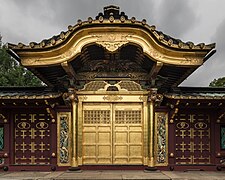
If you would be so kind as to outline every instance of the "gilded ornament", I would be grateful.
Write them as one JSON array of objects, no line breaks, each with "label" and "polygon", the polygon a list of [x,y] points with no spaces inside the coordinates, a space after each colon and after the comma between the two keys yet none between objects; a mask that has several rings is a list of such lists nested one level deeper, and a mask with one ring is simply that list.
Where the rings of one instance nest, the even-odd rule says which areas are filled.
[{"label": "gilded ornament", "polygon": [[190,49],[192,49],[194,47],[194,43],[193,42],[189,42],[187,43]]},{"label": "gilded ornament", "polygon": [[25,47],[24,46],[24,44],[22,43],[18,43],[18,47],[21,48]]},{"label": "gilded ornament", "polygon": [[199,45],[201,49],[204,49],[205,48],[205,44],[204,43],[200,43]]},{"label": "gilded ornament", "polygon": [[35,45],[34,42],[30,42],[29,45],[31,48],[34,48]]},{"label": "gilded ornament", "polygon": [[197,129],[207,129],[207,124],[203,122],[199,122],[197,123],[193,126]]},{"label": "gilded ornament", "polygon": [[60,38],[63,40],[65,37],[64,32],[61,32],[60,34]]},{"label": "gilded ornament", "polygon": [[156,27],[155,25],[151,25],[150,28],[151,31],[155,31]]},{"label": "gilded ornament", "polygon": [[57,42],[56,41],[53,37],[51,40],[51,44],[53,45]]},{"label": "gilded ornament", "polygon": [[57,155],[54,153],[52,153],[51,156],[54,157]]},{"label": "gilded ornament", "polygon": [[142,21],[142,25],[146,25],[146,19],[143,19]]},{"label": "gilded ornament", "polygon": [[29,129],[31,125],[29,123],[25,122],[22,122],[18,123],[17,127],[20,129]]},{"label": "gilded ornament", "polygon": [[79,97],[79,101],[84,101],[88,99],[88,97],[86,96],[79,96],[78,99]]},{"label": "gilded ornament", "polygon": [[4,153],[4,157],[8,157],[8,153]]},{"label": "gilded ornament", "polygon": [[175,122],[174,121],[173,119],[170,119],[170,122],[171,124]]},{"label": "gilded ornament", "polygon": [[[73,30],[73,26],[71,25],[69,25],[68,28],[69,31],[72,31]],[[79,23],[78,22],[78,24],[79,24]]]},{"label": "gilded ornament", "polygon": [[174,153],[170,153],[170,157],[174,157]]},{"label": "gilded ornament", "polygon": [[49,127],[48,123],[44,122],[40,122],[36,124],[36,128],[39,129],[47,129]]},{"label": "gilded ornament", "polygon": [[102,23],[104,19],[103,16],[99,16],[99,22]]},{"label": "gilded ornament", "polygon": [[103,100],[112,101],[116,101],[121,100],[124,98],[122,96],[114,95],[107,95],[109,96],[105,96],[104,95]]},{"label": "gilded ornament", "polygon": [[93,19],[90,17],[88,17],[88,22],[91,23],[92,23]]},{"label": "gilded ornament", "polygon": [[164,35],[162,33],[159,35],[159,39],[160,41],[164,39]]},{"label": "gilded ornament", "polygon": [[114,18],[115,17],[111,16],[110,15],[109,20],[111,23],[114,22]]},{"label": "gilded ornament", "polygon": [[170,47],[173,43],[173,40],[171,39],[169,39],[168,44]]},{"label": "gilded ornament", "polygon": [[127,36],[130,34],[124,33],[107,33],[103,34],[96,34],[97,39],[96,42],[96,43],[101,45],[107,49],[108,51],[113,52],[117,50],[117,49],[123,45],[128,43]]},{"label": "gilded ornament", "polygon": [[189,124],[185,122],[181,122],[177,123],[176,127],[179,129],[188,129],[189,128]]},{"label": "gilded ornament", "polygon": [[42,41],[40,44],[41,47],[45,47],[46,44],[45,41]]},{"label": "gilded ornament", "polygon": [[132,17],[131,20],[132,23],[135,23],[136,19],[135,17]]},{"label": "gilded ornament", "polygon": [[184,45],[183,42],[179,42],[178,45],[179,48],[183,48]]},{"label": "gilded ornament", "polygon": [[126,17],[122,16],[121,15],[120,20],[122,23],[125,22],[125,18]]}]

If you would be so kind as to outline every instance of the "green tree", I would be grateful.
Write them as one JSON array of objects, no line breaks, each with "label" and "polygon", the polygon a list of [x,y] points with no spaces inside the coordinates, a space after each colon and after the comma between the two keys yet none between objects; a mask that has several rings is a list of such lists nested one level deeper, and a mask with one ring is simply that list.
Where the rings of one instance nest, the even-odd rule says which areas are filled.
[{"label": "green tree", "polygon": [[28,70],[25,68],[24,68],[14,59],[7,53],[7,49],[6,45],[2,42],[2,38],[0,34],[0,86],[43,86],[43,85],[42,81],[35,76]]},{"label": "green tree", "polygon": [[225,77],[221,77],[223,78],[214,79],[209,85],[211,87],[225,87]]}]

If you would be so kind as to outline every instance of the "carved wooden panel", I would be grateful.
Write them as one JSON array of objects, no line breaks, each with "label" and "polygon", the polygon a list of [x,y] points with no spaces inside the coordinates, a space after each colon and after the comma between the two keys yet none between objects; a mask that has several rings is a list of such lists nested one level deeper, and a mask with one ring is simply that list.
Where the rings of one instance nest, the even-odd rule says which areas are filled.
[{"label": "carved wooden panel", "polygon": [[44,164],[50,164],[50,125],[49,127],[50,120],[47,114],[32,114],[25,113],[21,114],[15,114],[15,164],[27,164],[31,165]]},{"label": "carved wooden panel", "polygon": [[220,145],[221,150],[225,150],[225,126],[221,126],[220,131],[220,138],[221,136]]},{"label": "carved wooden panel", "polygon": [[175,117],[176,133],[176,164],[210,164],[210,120],[209,115],[205,114],[195,113],[197,114],[179,114]]},{"label": "carved wooden panel", "polygon": [[156,112],[155,115],[155,155],[156,159],[155,160],[155,164],[158,166],[167,166],[168,164],[168,120],[167,113],[165,112]]},{"label": "carved wooden panel", "polygon": [[57,126],[58,130],[57,141],[58,159],[58,165],[61,166],[70,166],[71,152],[71,135],[70,137],[71,129],[71,113],[69,112],[61,112],[57,114],[57,120],[58,118]]}]

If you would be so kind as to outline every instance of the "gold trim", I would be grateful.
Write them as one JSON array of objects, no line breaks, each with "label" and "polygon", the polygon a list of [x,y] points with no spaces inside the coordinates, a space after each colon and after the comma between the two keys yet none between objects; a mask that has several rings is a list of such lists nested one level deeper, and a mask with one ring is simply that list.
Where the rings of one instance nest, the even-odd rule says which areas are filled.
[{"label": "gold trim", "polygon": [[143,151],[144,151],[143,156],[144,160],[143,158],[144,165],[148,165],[148,155],[149,157],[148,153],[149,155],[148,150],[148,105],[147,101],[144,101],[143,104],[143,114],[144,112],[143,117]]},{"label": "gold trim", "polygon": [[166,64],[170,64],[184,66],[194,66],[203,64],[203,59],[206,55],[208,51],[196,51],[194,52],[190,50],[188,51],[181,50],[177,51],[170,48],[167,48],[159,44],[158,41],[153,38],[151,34],[144,30],[140,28],[126,27],[120,28],[122,27],[94,27],[80,30],[74,33],[71,38],[64,44],[59,47],[53,47],[48,50],[38,50],[33,52],[28,49],[21,50],[17,52],[23,66],[43,66],[56,64],[60,64],[64,62],[68,62],[74,60],[81,52],[83,47],[90,44],[96,43],[101,45],[111,52],[115,51],[123,45],[128,43],[135,44],[142,47],[144,53],[150,58],[155,61],[158,61]]},{"label": "gold trim", "polygon": [[82,165],[82,150],[83,150],[82,146],[83,132],[82,134],[83,122],[83,103],[81,102],[79,96],[78,99],[79,97],[78,108],[78,122],[77,120],[78,124],[78,135],[77,140],[78,138],[77,147],[78,145],[77,151],[78,165]]},{"label": "gold trim", "polygon": [[71,166],[74,167],[78,167],[77,156],[77,123],[78,125],[77,120],[77,103],[74,101],[72,101],[72,123],[71,121],[72,127],[71,135],[72,141],[72,155]]},{"label": "gold trim", "polygon": [[149,139],[148,137],[149,141],[149,159],[148,166],[150,167],[154,167],[154,136],[153,132],[154,128],[154,103],[155,102],[151,101],[149,103]]}]

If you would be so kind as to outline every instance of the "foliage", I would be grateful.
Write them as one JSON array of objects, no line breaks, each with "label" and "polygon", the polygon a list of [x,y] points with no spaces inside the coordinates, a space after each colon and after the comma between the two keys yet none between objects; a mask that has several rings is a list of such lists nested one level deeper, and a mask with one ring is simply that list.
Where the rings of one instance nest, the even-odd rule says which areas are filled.
[{"label": "foliage", "polygon": [[223,78],[214,79],[209,85],[211,87],[225,87],[225,77],[221,77]]},{"label": "foliage", "polygon": [[0,37],[0,86],[43,86],[43,83],[35,76],[29,71],[21,66],[20,65],[16,60],[11,57],[10,56],[7,52],[7,48],[5,44],[3,44],[1,36]]}]

